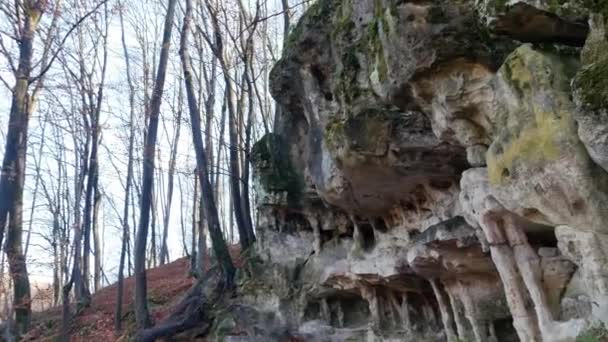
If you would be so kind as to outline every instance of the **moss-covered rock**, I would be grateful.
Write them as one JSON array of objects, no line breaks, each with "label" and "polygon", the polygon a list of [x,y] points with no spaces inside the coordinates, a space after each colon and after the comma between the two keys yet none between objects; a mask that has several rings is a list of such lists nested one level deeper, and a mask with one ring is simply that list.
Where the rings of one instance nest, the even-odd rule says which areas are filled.
[{"label": "moss-covered rock", "polygon": [[496,90],[499,95],[500,114],[497,118],[498,131],[487,153],[488,176],[496,198],[509,209],[525,215],[530,212],[541,212],[544,216],[543,223],[555,224],[566,223],[584,229],[605,231],[605,226],[601,223],[608,214],[603,208],[608,204],[608,175],[593,163],[577,133],[576,110],[570,94],[570,80],[578,69],[578,62],[573,58],[540,51],[526,45],[516,49],[498,72]]},{"label": "moss-covered rock", "polygon": [[254,167],[254,177],[256,184],[260,185],[259,190],[263,193],[270,194],[285,193],[287,201],[291,205],[297,206],[300,202],[303,190],[303,181],[301,176],[293,167],[288,153],[288,149],[280,135],[270,133],[266,135],[252,147],[252,160]]},{"label": "moss-covered rock", "polygon": [[577,105],[577,112],[578,132],[580,137],[594,161],[608,171],[608,95],[608,52],[608,40],[606,28],[608,16],[600,14],[593,14],[590,19],[591,31],[581,54],[582,68],[573,80],[573,91],[574,99]]},{"label": "moss-covered rock", "polygon": [[488,155],[488,169],[490,182],[497,184],[508,180],[518,163],[542,163],[560,158],[563,149],[578,143],[578,138],[575,132],[575,122],[571,112],[573,108],[568,98],[569,81],[576,70],[576,61],[566,59],[564,63],[559,57],[533,50],[530,46],[523,46],[511,54],[499,71],[499,82],[504,82],[508,91],[513,92],[504,98],[512,103],[507,103],[502,116],[497,118],[502,129],[490,148]]}]

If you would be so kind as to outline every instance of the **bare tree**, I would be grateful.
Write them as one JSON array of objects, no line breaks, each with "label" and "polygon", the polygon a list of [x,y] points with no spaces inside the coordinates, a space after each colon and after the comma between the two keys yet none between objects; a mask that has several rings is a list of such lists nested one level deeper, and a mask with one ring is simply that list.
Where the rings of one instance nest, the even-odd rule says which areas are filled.
[{"label": "bare tree", "polygon": [[154,171],[157,133],[158,129],[160,108],[164,86],[174,17],[176,4],[177,0],[169,0],[165,19],[162,45],[157,75],[150,105],[149,120],[147,134],[144,149],[142,184],[142,192],[140,210],[140,220],[135,243],[135,277],[136,281],[135,296],[135,314],[138,327],[143,328],[149,327],[152,323],[150,318],[147,301],[147,291],[145,262],[148,227],[150,219],[150,210],[152,203],[152,191],[154,176]]},{"label": "bare tree", "polygon": [[213,6],[209,0],[205,0],[206,5],[212,25],[213,31],[213,38],[202,30],[202,32],[208,44],[218,60],[223,72],[226,91],[226,97],[228,112],[228,120],[230,147],[229,161],[231,192],[235,218],[239,232],[239,239],[242,249],[245,250],[249,248],[255,239],[252,228],[248,223],[252,221],[245,217],[251,213],[244,211],[241,193],[241,170],[239,159],[239,140],[237,130],[237,113],[235,108],[234,99],[233,81],[230,77],[230,69],[224,55],[224,41],[222,35],[218,17],[218,10]]},{"label": "bare tree", "polygon": [[135,91],[131,75],[131,64],[129,52],[126,42],[123,12],[123,5],[119,0],[119,14],[121,29],[121,40],[126,68],[126,73],[129,95],[129,131],[128,154],[127,174],[125,182],[125,195],[122,218],[122,240],[120,258],[118,270],[118,281],[117,298],[115,314],[115,330],[118,332],[122,330],[122,317],[123,289],[125,258],[127,251],[129,235],[129,212],[131,191],[133,175],[134,154],[133,156],[135,133]]},{"label": "bare tree", "polygon": [[182,64],[192,131],[193,144],[195,148],[197,167],[196,171],[199,179],[200,189],[204,206],[209,229],[210,236],[215,254],[224,274],[226,285],[230,289],[234,284],[234,279],[235,269],[222,233],[220,221],[214,196],[209,178],[206,152],[203,143],[200,115],[193,83],[189,54],[188,53],[188,39],[192,9],[192,4],[191,0],[186,0],[186,6],[181,35],[180,46],[180,56]]},{"label": "bare tree", "polygon": [[[15,314],[15,327],[17,337],[24,333],[29,326],[31,306],[29,278],[24,254],[22,250],[23,214],[23,196],[25,177],[29,120],[35,108],[38,95],[42,89],[42,79],[38,79],[34,86],[31,90],[34,52],[33,47],[40,20],[47,7],[47,0],[17,2],[12,15],[8,18],[16,28],[15,33],[19,48],[18,62],[15,64],[11,56],[2,43],[3,54],[8,59],[15,78],[15,86],[11,89],[12,99],[2,166],[0,173],[0,245],[8,222],[8,230],[6,248],[10,272],[13,279],[13,307]],[[45,49],[42,59],[42,63],[47,63],[49,49]]]},{"label": "bare tree", "polygon": [[174,128],[175,132],[171,144],[171,152],[169,162],[169,166],[167,178],[167,190],[163,220],[163,233],[161,245],[160,260],[160,264],[162,265],[169,261],[169,253],[167,245],[167,240],[169,229],[169,222],[174,189],[174,178],[176,169],[177,155],[181,129],[183,98],[183,92],[182,87],[179,87],[178,101],[177,105]]}]

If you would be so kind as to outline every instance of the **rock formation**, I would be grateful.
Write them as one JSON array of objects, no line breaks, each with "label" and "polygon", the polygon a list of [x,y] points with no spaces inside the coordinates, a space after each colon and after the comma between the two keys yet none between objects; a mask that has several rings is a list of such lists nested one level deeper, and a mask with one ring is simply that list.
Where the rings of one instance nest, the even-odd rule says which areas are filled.
[{"label": "rock formation", "polygon": [[[247,305],[272,317],[274,323],[308,341],[574,341],[577,336],[608,321],[608,46],[606,31],[607,5],[602,1],[394,0],[318,0],[293,29],[282,58],[271,72],[271,90],[282,111],[274,131],[256,144],[253,154],[257,192],[257,256],[241,279],[240,290]],[[251,335],[267,341],[270,328],[260,323]]]}]

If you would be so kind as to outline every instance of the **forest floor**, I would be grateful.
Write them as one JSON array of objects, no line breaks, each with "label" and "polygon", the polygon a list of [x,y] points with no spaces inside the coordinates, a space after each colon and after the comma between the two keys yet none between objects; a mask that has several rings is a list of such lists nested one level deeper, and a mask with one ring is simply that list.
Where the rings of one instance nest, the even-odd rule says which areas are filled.
[{"label": "forest floor", "polygon": [[[112,341],[127,341],[129,336],[134,335],[135,325],[135,319],[133,309],[133,303],[135,283],[134,277],[129,277],[124,280],[123,331],[119,336],[114,331],[114,316],[118,285],[114,284],[106,287],[93,294],[91,305],[76,316],[73,320],[71,326],[71,341],[75,342]],[[190,263],[188,258],[182,258],[170,263],[147,270],[149,308],[154,321],[159,322],[169,315],[176,304],[192,285],[194,280],[190,275]],[[61,306],[49,310],[34,314],[31,331],[25,336],[24,341],[56,341],[61,328]],[[230,246],[230,252],[237,267],[240,263],[239,256],[241,250],[237,245]],[[210,266],[208,262],[206,269]]]}]

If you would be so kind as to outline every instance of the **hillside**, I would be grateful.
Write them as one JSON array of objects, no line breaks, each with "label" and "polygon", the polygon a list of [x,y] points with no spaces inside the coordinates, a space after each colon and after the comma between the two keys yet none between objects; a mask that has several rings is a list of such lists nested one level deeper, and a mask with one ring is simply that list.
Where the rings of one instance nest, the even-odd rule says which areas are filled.
[{"label": "hillside", "polygon": [[[71,330],[71,341],[78,342],[105,341],[103,342],[122,341],[133,334],[135,321],[132,309],[135,281],[134,277],[125,278],[124,287],[123,320],[124,331],[122,335],[116,336],[114,332],[114,313],[118,288],[116,284],[103,288],[92,296],[91,306],[75,317]],[[182,258],[168,264],[147,270],[149,305],[155,322],[161,321],[169,314],[187,290],[192,286],[194,279],[189,275],[190,265],[188,258]],[[35,315],[32,331],[25,337],[23,341],[54,341],[59,332],[61,325],[61,308],[57,307]],[[239,257],[240,249],[236,246],[232,246],[231,253],[236,264],[240,264]],[[209,269],[210,265],[208,263],[205,268]]]}]

